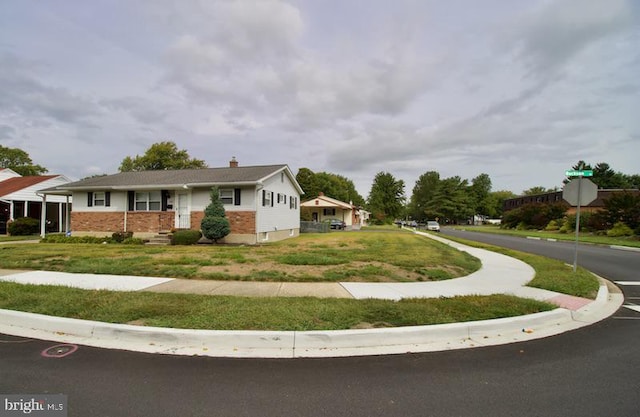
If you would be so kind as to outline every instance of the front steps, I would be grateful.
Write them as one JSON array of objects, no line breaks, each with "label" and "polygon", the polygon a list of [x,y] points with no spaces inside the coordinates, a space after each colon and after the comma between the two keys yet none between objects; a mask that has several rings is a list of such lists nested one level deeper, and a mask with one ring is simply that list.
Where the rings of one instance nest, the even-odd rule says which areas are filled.
[{"label": "front steps", "polygon": [[161,232],[153,237],[147,242],[146,241],[146,245],[151,245],[164,246],[171,245],[171,236],[170,232],[166,231],[161,231]]}]

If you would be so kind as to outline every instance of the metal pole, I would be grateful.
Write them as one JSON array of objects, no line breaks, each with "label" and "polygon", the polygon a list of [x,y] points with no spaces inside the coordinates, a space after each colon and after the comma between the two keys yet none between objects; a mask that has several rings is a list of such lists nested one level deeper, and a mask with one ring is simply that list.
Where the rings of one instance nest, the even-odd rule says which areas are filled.
[{"label": "metal pole", "polygon": [[575,242],[574,255],[573,272],[575,273],[577,269],[578,247],[579,234],[580,224],[581,190],[582,176],[578,176],[578,192],[576,217],[575,234]]}]

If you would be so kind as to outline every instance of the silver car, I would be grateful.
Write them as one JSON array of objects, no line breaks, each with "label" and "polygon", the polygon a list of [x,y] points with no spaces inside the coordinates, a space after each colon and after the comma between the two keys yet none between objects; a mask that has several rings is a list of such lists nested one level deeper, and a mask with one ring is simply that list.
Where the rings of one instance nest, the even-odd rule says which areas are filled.
[{"label": "silver car", "polygon": [[426,227],[428,229],[426,230],[439,232],[440,230],[440,226],[438,222],[436,221],[428,221]]}]

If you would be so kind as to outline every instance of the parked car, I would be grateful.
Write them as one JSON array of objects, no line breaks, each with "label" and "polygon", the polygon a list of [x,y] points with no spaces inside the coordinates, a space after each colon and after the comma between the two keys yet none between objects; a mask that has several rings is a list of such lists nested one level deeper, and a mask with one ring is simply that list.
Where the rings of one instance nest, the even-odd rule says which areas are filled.
[{"label": "parked car", "polygon": [[331,229],[344,230],[346,227],[346,223],[343,221],[337,219],[333,219],[331,220],[330,221],[330,227]]},{"label": "parked car", "polygon": [[428,221],[426,227],[428,229],[426,230],[439,232],[440,230],[440,226],[438,222],[436,221]]}]

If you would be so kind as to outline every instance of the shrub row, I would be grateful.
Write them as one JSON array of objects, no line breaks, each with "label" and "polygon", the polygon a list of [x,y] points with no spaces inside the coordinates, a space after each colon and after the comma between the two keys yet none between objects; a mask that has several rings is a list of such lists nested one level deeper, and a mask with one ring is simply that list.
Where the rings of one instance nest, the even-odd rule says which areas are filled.
[{"label": "shrub row", "polygon": [[146,243],[143,239],[128,237],[124,238],[121,240],[117,240],[112,237],[104,236],[106,237],[84,236],[67,236],[63,234],[48,234],[40,241],[43,243],[61,243],[76,244],[80,243],[85,244],[113,244],[118,243],[123,244],[140,245]]}]

